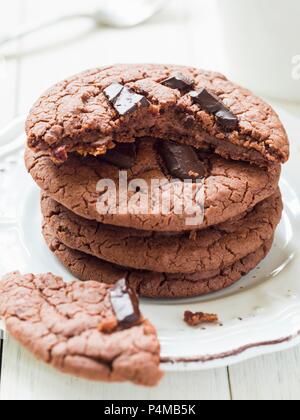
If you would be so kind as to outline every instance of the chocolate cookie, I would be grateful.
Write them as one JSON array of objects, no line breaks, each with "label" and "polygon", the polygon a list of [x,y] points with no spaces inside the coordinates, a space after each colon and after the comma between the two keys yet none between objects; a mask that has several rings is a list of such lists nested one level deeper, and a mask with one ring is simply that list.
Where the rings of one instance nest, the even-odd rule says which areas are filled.
[{"label": "chocolate cookie", "polygon": [[46,224],[60,241],[68,247],[97,257],[103,260],[119,265],[136,269],[167,273],[191,273],[218,270],[228,267],[255,251],[274,236],[274,232],[280,220],[282,212],[282,200],[279,190],[275,195],[259,204],[252,210],[232,220],[211,228],[190,234],[166,234],[113,227],[84,219],[71,212],[44,194],[42,198],[42,213]]},{"label": "chocolate cookie", "polygon": [[[130,187],[125,199],[119,197],[120,168],[99,158],[90,157],[84,158],[73,155],[62,165],[56,165],[45,153],[35,153],[27,149],[25,157],[26,165],[28,170],[41,189],[45,191],[49,196],[73,212],[87,219],[96,220],[101,223],[143,230],[177,232],[188,231],[204,228],[221,223],[246,211],[276,192],[280,174],[280,165],[274,165],[267,170],[242,162],[226,160],[210,153],[202,153],[198,156],[201,166],[198,170],[194,161],[191,177],[196,176],[202,167],[206,175],[199,174],[202,178],[201,184],[192,182],[189,194],[192,203],[198,202],[203,203],[203,208],[199,208],[203,214],[193,225],[187,223],[192,213],[188,205],[182,207],[182,212],[175,211],[178,194],[172,192],[174,178],[166,167],[171,166],[175,170],[178,155],[174,154],[172,162],[164,162],[158,150],[161,141],[149,138],[140,140],[136,145],[136,156],[132,168],[122,172],[128,175],[126,187]],[[116,188],[117,195],[115,208],[113,212],[99,212],[98,204],[105,196],[105,187],[99,188],[99,181],[110,180]],[[166,196],[171,191],[170,207],[166,211],[162,211],[161,198]],[[162,182],[158,189],[158,200],[150,194],[154,179]],[[130,205],[137,202],[146,203],[149,207],[144,211],[138,211]],[[175,184],[177,188],[185,188],[187,184],[179,179]],[[138,180],[143,183],[141,187],[133,188]],[[198,200],[199,187],[203,196]],[[124,213],[123,206],[124,202],[128,208]],[[195,151],[193,148],[190,156],[194,156]]]},{"label": "chocolate cookie", "polygon": [[105,262],[97,258],[72,249],[67,247],[58,240],[46,224],[43,229],[45,239],[50,249],[66,268],[74,275],[84,281],[93,280],[111,284],[117,281],[120,277],[126,276],[128,284],[135,289],[140,296],[150,298],[179,298],[196,297],[225,289],[235,283],[257,266],[266,256],[270,250],[273,242],[273,238],[265,242],[258,250],[225,269],[209,273],[196,273],[193,275],[185,274],[169,274],[125,269],[110,263]]},{"label": "chocolate cookie", "polygon": [[80,282],[64,283],[62,279],[50,274],[36,276],[15,273],[5,276],[0,282],[0,315],[4,318],[7,331],[38,358],[63,372],[92,380],[115,381],[131,381],[137,384],[152,386],[156,385],[162,376],[159,366],[160,362],[160,347],[154,327],[142,317],[138,310],[136,298],[124,281],[119,281],[114,287],[96,282]]},{"label": "chocolate cookie", "polygon": [[206,147],[226,158],[250,161],[260,165],[271,163],[283,163],[288,159],[289,151],[287,135],[278,117],[272,108],[247,90],[229,81],[221,74],[186,67],[161,65],[132,65],[124,64],[87,71],[55,85],[42,96],[33,107],[27,120],[26,127],[29,147],[36,151],[44,151],[51,154],[54,160],[62,162],[66,160],[70,152],[76,151],[82,154],[102,155],[119,142],[132,142],[141,137],[152,136],[194,146],[199,149]]}]

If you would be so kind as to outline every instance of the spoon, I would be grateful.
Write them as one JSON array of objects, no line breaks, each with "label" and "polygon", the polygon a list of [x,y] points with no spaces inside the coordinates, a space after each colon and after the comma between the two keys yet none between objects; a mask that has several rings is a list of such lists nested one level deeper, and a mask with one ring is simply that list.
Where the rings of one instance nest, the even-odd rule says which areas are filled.
[{"label": "spoon", "polygon": [[166,2],[166,0],[106,0],[103,4],[103,8],[93,12],[79,13],[60,16],[47,21],[30,25],[24,25],[14,29],[10,33],[0,37],[0,46],[36,32],[40,30],[60,23],[65,21],[84,18],[93,20],[97,26],[103,25],[118,28],[127,28],[136,26],[146,21],[162,9]]}]

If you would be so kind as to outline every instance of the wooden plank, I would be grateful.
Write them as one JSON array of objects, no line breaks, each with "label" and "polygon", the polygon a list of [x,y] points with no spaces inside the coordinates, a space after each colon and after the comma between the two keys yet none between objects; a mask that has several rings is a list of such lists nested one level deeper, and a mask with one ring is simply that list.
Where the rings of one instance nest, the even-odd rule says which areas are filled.
[{"label": "wooden plank", "polygon": [[[16,106],[17,92],[17,88],[18,60],[11,60],[6,57],[6,49],[0,49],[0,89],[3,107],[1,107],[0,120],[0,128],[5,126],[15,115],[17,111]],[[11,25],[16,25],[20,20],[20,0],[12,0],[6,4],[2,14],[0,14],[0,23],[1,33],[5,33],[7,30],[11,29]],[[3,345],[2,341],[0,338],[0,390],[1,388],[2,361]],[[18,47],[15,43],[12,47],[16,49]]]},{"label": "wooden plank", "polygon": [[233,399],[236,400],[300,400],[300,348],[296,348],[288,351],[257,358],[239,365],[230,368],[230,379],[232,390]]},{"label": "wooden plank", "polygon": [[6,355],[3,376],[3,384],[1,392],[1,399],[6,400],[87,400],[114,400],[118,399],[131,400],[152,400],[167,399],[176,400],[180,399],[187,400],[197,399],[202,400],[212,400],[216,399],[225,400],[230,398],[226,372],[226,369],[205,372],[177,373],[168,373],[158,387],[149,389],[128,384],[114,384],[94,383],[63,375],[44,365],[35,361],[31,355],[19,347],[13,340],[9,339],[6,343]]},{"label": "wooden plank", "polygon": [[[185,0],[172,0],[168,13],[157,17],[143,26],[127,30],[116,30],[105,28],[91,33],[86,22],[73,24],[54,30],[56,48],[43,48],[41,42],[50,44],[53,40],[53,30],[47,30],[40,36],[31,37],[23,44],[23,56],[20,69],[20,84],[18,108],[22,113],[27,111],[35,99],[51,84],[83,69],[114,62],[176,62],[187,63],[193,61],[188,35],[185,29],[191,14],[195,12],[195,8],[203,5],[203,0],[190,0],[188,8]],[[37,362],[12,340],[8,339],[5,343],[4,349],[1,398],[10,400],[21,399],[153,399],[169,398],[173,400],[182,399],[222,400],[230,398],[227,370],[223,369],[196,373],[176,373],[168,374],[159,387],[152,390],[135,387],[127,384],[121,385],[95,384],[64,376]],[[69,3],[57,0],[47,3],[36,0],[27,0],[25,14],[28,20],[37,20],[69,11]],[[87,0],[83,3],[78,0],[72,2],[72,8],[81,9],[92,8],[99,4],[97,0]],[[83,35],[80,39],[61,43],[60,39],[72,38],[77,29],[79,34],[88,30],[88,36]],[[158,47],[163,41],[163,48]]]}]

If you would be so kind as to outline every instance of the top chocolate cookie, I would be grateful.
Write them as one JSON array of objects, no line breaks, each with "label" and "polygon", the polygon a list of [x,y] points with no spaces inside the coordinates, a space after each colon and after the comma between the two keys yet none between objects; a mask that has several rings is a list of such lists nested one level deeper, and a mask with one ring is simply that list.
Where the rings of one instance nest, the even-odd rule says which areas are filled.
[{"label": "top chocolate cookie", "polygon": [[138,138],[148,136],[185,143],[200,149],[208,148],[226,158],[250,161],[260,165],[271,163],[284,163],[289,157],[289,147],[287,135],[276,113],[271,107],[245,89],[227,80],[223,75],[188,67],[160,65],[120,65],[87,71],[55,85],[40,98],[32,109],[26,123],[26,129],[29,147],[36,151],[48,151],[57,162],[65,161],[69,153],[75,151],[81,154],[103,155],[118,142],[131,142]]}]

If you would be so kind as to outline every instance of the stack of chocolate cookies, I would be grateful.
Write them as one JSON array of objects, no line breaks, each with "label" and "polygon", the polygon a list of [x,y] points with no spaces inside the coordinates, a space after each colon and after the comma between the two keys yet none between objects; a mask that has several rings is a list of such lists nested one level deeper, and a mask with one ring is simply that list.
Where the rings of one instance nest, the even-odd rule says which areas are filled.
[{"label": "stack of chocolate cookies", "polygon": [[117,65],[86,72],[57,84],[40,98],[31,111],[26,124],[28,143],[25,159],[28,170],[42,191],[41,207],[44,220],[43,234],[50,249],[68,270],[81,280],[92,280],[112,284],[125,277],[141,296],[155,298],[177,298],[198,296],[226,288],[254,269],[266,256],[272,247],[275,231],[282,215],[282,200],[278,185],[282,164],[288,160],[289,147],[286,133],[277,115],[271,107],[248,91],[229,81],[222,75],[179,66],[151,65]]}]

